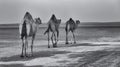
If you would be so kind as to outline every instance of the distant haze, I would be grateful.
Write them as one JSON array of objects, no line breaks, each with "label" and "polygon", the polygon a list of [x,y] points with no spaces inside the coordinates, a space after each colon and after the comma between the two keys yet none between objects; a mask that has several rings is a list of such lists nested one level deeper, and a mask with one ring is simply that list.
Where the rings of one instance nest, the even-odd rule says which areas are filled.
[{"label": "distant haze", "polygon": [[65,22],[71,17],[76,20],[78,19],[82,22],[109,22],[116,21],[116,22],[120,21],[120,0],[0,0],[0,23],[20,23],[23,18],[24,15],[26,11],[30,12],[33,17],[33,18],[38,17],[40,17],[43,22],[47,22],[50,18],[52,14],[55,14],[57,18],[63,19],[62,20],[62,22]]}]

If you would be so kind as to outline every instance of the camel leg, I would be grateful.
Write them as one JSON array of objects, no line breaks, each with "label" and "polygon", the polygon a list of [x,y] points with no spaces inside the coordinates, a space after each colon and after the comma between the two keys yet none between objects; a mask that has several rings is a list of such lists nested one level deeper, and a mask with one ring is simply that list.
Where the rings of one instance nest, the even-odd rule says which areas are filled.
[{"label": "camel leg", "polygon": [[22,52],[20,57],[25,57],[23,56],[24,46],[24,41],[22,37]]},{"label": "camel leg", "polygon": [[66,44],[70,44],[68,42],[68,31],[66,31]]},{"label": "camel leg", "polygon": [[48,34],[48,48],[50,48],[49,39],[49,31]]},{"label": "camel leg", "polygon": [[52,34],[54,34],[54,38],[55,44],[54,42],[53,47],[57,47],[57,42],[55,33]]},{"label": "camel leg", "polygon": [[74,44],[76,44],[76,42],[74,32],[72,32],[74,41]]},{"label": "camel leg", "polygon": [[31,48],[31,54],[33,57],[33,45],[35,37],[35,35],[32,36]]},{"label": "camel leg", "polygon": [[53,32],[51,38],[52,44],[54,44],[53,39]]},{"label": "camel leg", "polygon": [[59,31],[57,31],[57,43],[58,41],[59,35]]},{"label": "camel leg", "polygon": [[59,30],[57,30],[57,34],[56,41],[56,45],[58,42],[59,34]]},{"label": "camel leg", "polygon": [[27,58],[27,50],[28,44],[27,37],[25,37],[25,55]]},{"label": "camel leg", "polygon": [[55,47],[57,47],[57,37],[55,33],[54,32],[55,40]]}]

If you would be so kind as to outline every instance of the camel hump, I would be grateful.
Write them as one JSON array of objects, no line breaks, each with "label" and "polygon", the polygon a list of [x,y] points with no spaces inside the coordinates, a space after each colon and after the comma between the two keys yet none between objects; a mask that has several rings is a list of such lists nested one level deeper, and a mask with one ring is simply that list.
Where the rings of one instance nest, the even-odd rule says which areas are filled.
[{"label": "camel hump", "polygon": [[27,21],[27,23],[32,23],[34,21],[32,15],[28,12],[26,12],[23,19]]},{"label": "camel hump", "polygon": [[52,14],[52,15],[50,19],[51,20],[55,22],[57,21],[55,14]]},{"label": "camel hump", "polygon": [[73,19],[71,18],[70,17],[69,22],[74,23],[75,23]]}]

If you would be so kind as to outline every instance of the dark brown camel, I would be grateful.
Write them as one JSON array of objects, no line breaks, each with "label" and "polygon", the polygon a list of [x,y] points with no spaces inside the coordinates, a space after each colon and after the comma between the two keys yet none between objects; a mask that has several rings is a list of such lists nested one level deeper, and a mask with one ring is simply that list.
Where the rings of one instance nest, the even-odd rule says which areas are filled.
[{"label": "dark brown camel", "polygon": [[66,44],[70,43],[68,41],[68,33],[71,32],[72,32],[74,41],[75,44],[76,42],[74,33],[78,26],[79,23],[80,25],[80,21],[78,20],[76,20],[76,23],[71,17],[66,23],[65,32],[66,30]]},{"label": "dark brown camel", "polygon": [[26,52],[28,45],[28,37],[32,37],[31,49],[31,53],[33,56],[33,44],[37,30],[39,24],[41,24],[41,19],[39,18],[35,18],[35,20],[33,20],[32,15],[28,12],[27,11],[23,19],[23,23],[20,24],[19,27],[20,36],[22,41],[22,50],[21,57],[27,56],[27,50]]},{"label": "dark brown camel", "polygon": [[[59,28],[61,21],[61,19],[56,19],[55,15],[53,14],[49,21],[48,22],[48,27],[44,34],[44,36],[47,32],[48,36],[48,48],[50,48],[49,41],[50,37],[49,39],[50,33],[51,31],[52,33],[51,39],[53,46],[53,47],[57,47],[57,45],[59,34]],[[57,37],[56,35],[57,32]],[[54,37],[54,38],[53,39],[53,37]]]}]

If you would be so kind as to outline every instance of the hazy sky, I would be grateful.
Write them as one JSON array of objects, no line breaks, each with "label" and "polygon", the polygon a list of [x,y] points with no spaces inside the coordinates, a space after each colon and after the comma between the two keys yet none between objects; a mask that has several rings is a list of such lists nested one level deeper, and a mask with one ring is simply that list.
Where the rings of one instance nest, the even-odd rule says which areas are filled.
[{"label": "hazy sky", "polygon": [[0,0],[0,23],[20,23],[26,11],[30,12],[35,19],[35,17],[39,17],[41,18],[43,22],[47,22],[50,18],[52,14],[55,14],[57,18],[61,18],[62,20],[62,22],[64,22],[66,21],[71,17],[76,20],[78,19],[82,22],[85,22],[100,21],[98,22],[103,21],[120,21],[120,0]]}]

